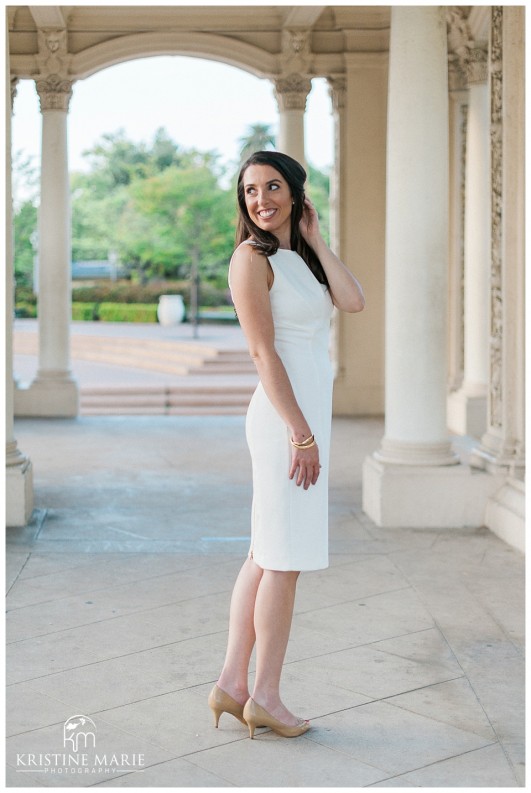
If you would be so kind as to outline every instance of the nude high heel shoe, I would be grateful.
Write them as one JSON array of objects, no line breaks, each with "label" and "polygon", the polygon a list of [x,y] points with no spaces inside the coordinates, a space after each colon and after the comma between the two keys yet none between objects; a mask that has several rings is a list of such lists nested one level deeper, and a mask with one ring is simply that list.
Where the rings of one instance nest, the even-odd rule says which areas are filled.
[{"label": "nude high heel shoe", "polygon": [[305,720],[301,720],[298,725],[291,726],[285,724],[274,717],[251,698],[246,703],[243,709],[243,717],[248,725],[251,739],[254,737],[255,728],[258,726],[270,727],[274,732],[283,737],[296,737],[302,735],[310,729],[310,723]]},{"label": "nude high heel shoe", "polygon": [[244,706],[239,703],[215,684],[208,697],[208,703],[214,715],[215,728],[217,728],[221,714],[224,712],[230,713],[232,715],[245,725],[246,723],[243,717],[243,712]]}]

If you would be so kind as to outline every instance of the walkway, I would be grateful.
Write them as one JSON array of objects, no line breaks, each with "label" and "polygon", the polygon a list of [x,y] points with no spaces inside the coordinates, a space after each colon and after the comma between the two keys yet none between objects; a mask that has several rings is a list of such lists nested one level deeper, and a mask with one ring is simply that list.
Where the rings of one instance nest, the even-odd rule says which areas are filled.
[{"label": "walkway", "polygon": [[[21,449],[30,455],[35,468],[36,512],[30,527],[8,532],[8,785],[14,786],[273,787],[512,787],[524,785],[523,557],[486,530],[379,530],[360,510],[360,462],[377,444],[383,429],[379,420],[334,420],[331,501],[330,569],[302,575],[284,674],[283,698],[297,713],[312,720],[313,728],[301,739],[282,739],[265,730],[252,742],[241,724],[225,714],[215,730],[205,700],[223,662],[231,586],[248,545],[250,474],[242,417],[86,417],[75,421],[27,420],[17,422],[16,434]],[[94,732],[96,743],[75,747],[67,731],[82,718],[89,718],[82,730]]]}]

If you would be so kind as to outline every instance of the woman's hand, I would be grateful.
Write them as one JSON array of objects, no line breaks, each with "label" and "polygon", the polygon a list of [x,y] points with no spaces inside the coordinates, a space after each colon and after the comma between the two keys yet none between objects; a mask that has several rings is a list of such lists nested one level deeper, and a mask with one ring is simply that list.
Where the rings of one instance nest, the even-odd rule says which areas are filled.
[{"label": "woman's hand", "polygon": [[305,197],[303,213],[299,225],[300,232],[306,242],[313,248],[316,243],[321,239],[322,239],[319,224],[319,220],[317,211],[311,201]]},{"label": "woman's hand", "polygon": [[318,258],[326,275],[331,298],[334,304],[338,309],[353,313],[363,310],[365,303],[362,287],[355,277],[330,249],[320,233],[318,215],[315,208],[309,199],[305,197],[303,213],[299,225],[300,232],[307,244],[311,247]]},{"label": "woman's hand", "polygon": [[292,461],[289,473],[289,478],[292,479],[296,476],[296,486],[303,485],[305,490],[309,489],[310,484],[315,485],[319,475],[321,466],[319,463],[319,452],[317,444],[305,449],[300,449],[292,446]]}]

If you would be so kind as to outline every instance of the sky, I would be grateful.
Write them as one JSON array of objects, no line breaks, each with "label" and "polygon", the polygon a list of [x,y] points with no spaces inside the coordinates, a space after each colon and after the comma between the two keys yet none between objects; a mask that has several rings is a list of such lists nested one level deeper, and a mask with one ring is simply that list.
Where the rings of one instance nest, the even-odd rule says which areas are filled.
[{"label": "sky", "polygon": [[[238,139],[245,134],[250,124],[259,123],[271,124],[275,133],[278,128],[278,110],[270,80],[258,78],[242,70],[222,63],[184,56],[157,56],[127,62],[110,67],[74,84],[68,125],[69,166],[71,170],[87,170],[87,161],[81,155],[105,134],[124,128],[127,137],[135,142],[152,140],[158,127],[164,127],[175,142],[185,148],[192,147],[202,150],[218,150],[224,162],[237,161],[239,152]],[[305,126],[307,160],[314,166],[324,168],[332,164],[333,138],[331,108],[326,79],[314,79],[312,90],[308,98]],[[21,151],[39,160],[41,124],[38,99],[33,79],[18,82],[12,121],[12,152]]]}]

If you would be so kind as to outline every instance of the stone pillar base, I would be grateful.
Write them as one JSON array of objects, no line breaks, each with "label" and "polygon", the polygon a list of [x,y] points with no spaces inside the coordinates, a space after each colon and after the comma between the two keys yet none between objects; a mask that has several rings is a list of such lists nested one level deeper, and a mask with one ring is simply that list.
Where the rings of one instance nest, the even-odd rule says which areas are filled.
[{"label": "stone pillar base", "polygon": [[464,388],[449,394],[447,405],[448,427],[450,431],[460,435],[467,435],[480,439],[485,432],[487,425],[487,399],[485,395],[470,395]]},{"label": "stone pillar base", "polygon": [[440,467],[459,463],[459,456],[452,450],[450,440],[446,441],[429,443],[425,442],[419,443],[394,440],[384,437],[381,443],[380,449],[373,453],[374,459],[384,464],[403,465],[410,467],[429,466]]},{"label": "stone pillar base", "polygon": [[6,466],[6,523],[7,527],[23,527],[28,523],[33,511],[33,474],[32,465],[29,460],[25,460],[23,464],[12,466]]},{"label": "stone pillar base", "polygon": [[502,438],[488,432],[482,438],[480,444],[471,449],[469,460],[470,464],[491,474],[502,474],[506,477],[512,477],[517,480],[525,478],[525,456],[523,451],[515,449],[515,443],[505,444]]},{"label": "stone pillar base", "polygon": [[504,476],[493,476],[465,465],[427,466],[399,465],[380,462],[372,455],[365,459],[363,467],[363,510],[378,526],[402,528],[448,528],[477,527],[485,524],[485,511],[487,500],[502,484]]},{"label": "stone pillar base", "polygon": [[66,375],[59,377],[39,375],[27,388],[16,387],[14,396],[15,416],[20,417],[48,417],[67,418],[76,417],[79,412],[79,392],[77,382]]},{"label": "stone pillar base", "polygon": [[521,480],[509,479],[488,500],[486,510],[486,524],[489,529],[503,540],[520,551],[525,552],[525,485]]}]

